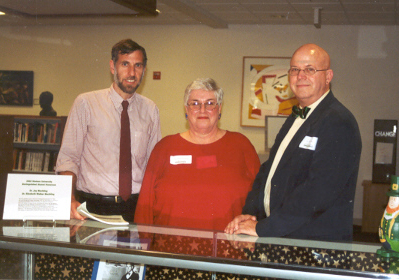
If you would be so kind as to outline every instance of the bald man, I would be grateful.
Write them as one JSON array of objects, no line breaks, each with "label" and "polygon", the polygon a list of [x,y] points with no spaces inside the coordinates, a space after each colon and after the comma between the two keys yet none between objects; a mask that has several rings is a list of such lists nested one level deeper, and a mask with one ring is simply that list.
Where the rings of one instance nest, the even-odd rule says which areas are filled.
[{"label": "bald man", "polygon": [[330,66],[330,57],[326,51],[314,44],[305,44],[295,51],[290,61],[289,78],[290,86],[299,103],[298,108],[293,108],[293,114],[289,116],[276,137],[275,143],[271,149],[269,159],[262,165],[251,190],[247,197],[242,213],[226,226],[225,232],[229,234],[245,234],[263,237],[284,237],[306,239],[336,241],[352,241],[353,219],[353,206],[361,149],[361,139],[357,123],[353,115],[334,96],[329,87],[334,74]]}]

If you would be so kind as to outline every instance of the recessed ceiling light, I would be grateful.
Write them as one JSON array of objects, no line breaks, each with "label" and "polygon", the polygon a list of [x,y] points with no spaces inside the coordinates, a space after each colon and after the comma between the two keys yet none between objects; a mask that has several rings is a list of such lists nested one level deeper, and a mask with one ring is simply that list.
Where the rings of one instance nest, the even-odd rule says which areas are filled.
[{"label": "recessed ceiling light", "polygon": [[0,11],[0,15],[5,15],[5,13]]}]

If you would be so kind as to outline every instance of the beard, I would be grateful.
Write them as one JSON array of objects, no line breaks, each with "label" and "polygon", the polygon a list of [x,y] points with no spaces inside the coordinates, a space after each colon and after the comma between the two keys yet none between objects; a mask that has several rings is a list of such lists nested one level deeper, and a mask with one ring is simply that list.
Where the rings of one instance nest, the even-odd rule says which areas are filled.
[{"label": "beard", "polygon": [[[134,94],[139,86],[140,86],[143,75],[140,78],[136,86],[124,86],[123,84],[123,80],[119,77],[117,72],[115,70],[114,76],[114,80],[117,86],[124,92],[128,94]],[[137,80],[136,77],[128,77],[127,80],[132,80],[136,81]],[[144,72],[143,73],[144,75]]]},{"label": "beard", "polygon": [[394,207],[396,208],[391,208],[388,203],[388,206],[386,208],[387,213],[392,214],[398,210],[399,210],[399,206]]}]

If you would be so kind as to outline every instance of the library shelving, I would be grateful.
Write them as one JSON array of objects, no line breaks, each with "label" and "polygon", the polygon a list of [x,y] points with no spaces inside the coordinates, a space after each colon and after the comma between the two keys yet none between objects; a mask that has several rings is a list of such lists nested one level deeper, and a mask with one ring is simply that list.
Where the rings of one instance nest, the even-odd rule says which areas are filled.
[{"label": "library shelving", "polygon": [[0,115],[0,204],[0,218],[1,220],[7,179],[8,173],[22,173],[53,174],[57,156],[60,148],[63,132],[67,117],[63,116],[57,117],[46,117],[26,115]]}]

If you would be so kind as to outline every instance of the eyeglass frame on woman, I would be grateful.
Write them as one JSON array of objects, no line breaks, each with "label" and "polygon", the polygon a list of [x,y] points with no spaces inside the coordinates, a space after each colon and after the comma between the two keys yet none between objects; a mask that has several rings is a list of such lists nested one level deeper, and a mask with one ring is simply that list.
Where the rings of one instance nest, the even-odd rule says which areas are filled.
[{"label": "eyeglass frame on woman", "polygon": [[[192,111],[200,111],[203,104],[205,109],[205,110],[209,111],[213,111],[219,103],[213,100],[209,100],[204,102],[194,101],[188,102],[187,105]],[[213,106],[213,108],[209,108],[209,106]],[[193,103],[197,103],[198,104],[193,104]],[[215,104],[210,104],[210,103],[214,103]],[[198,108],[195,108],[196,106]],[[194,105],[195,107],[193,107]]]},{"label": "eyeglass frame on woman", "polygon": [[[288,74],[291,76],[298,76],[301,71],[304,71],[304,74],[307,76],[312,76],[316,74],[317,72],[322,71],[326,71],[331,69],[324,69],[318,70],[312,67],[307,67],[303,69],[297,68],[298,67],[293,67],[288,70]],[[298,70],[297,74],[292,74],[291,71],[294,70]],[[315,70],[314,71],[314,72],[311,71]]]}]

